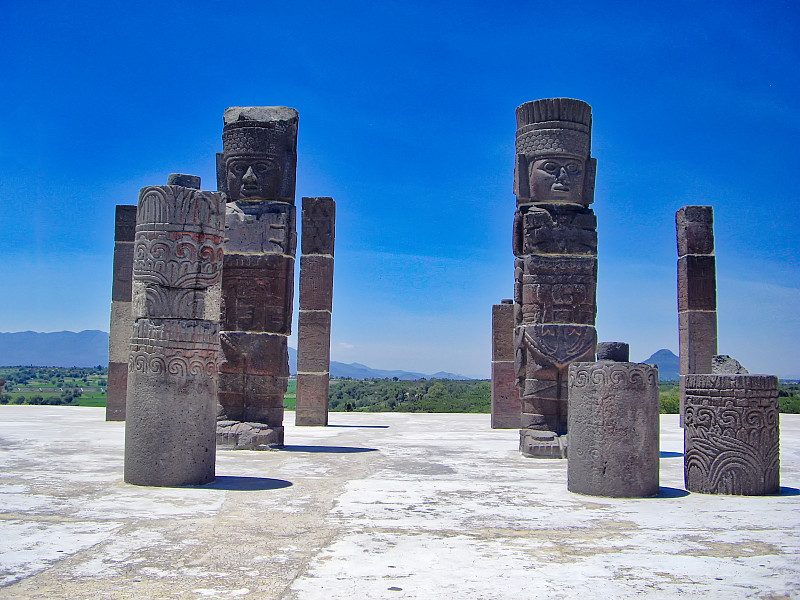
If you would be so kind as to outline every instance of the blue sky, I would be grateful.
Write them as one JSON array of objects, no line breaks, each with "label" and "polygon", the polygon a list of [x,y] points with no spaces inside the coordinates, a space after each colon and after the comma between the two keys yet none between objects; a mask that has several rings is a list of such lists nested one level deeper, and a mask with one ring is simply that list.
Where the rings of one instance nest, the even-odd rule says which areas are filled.
[{"label": "blue sky", "polygon": [[798,168],[800,161],[800,9],[792,2],[674,2],[669,4],[496,2],[143,2],[131,5],[103,2],[4,2],[0,26],[0,229],[6,246],[0,265],[0,331],[108,329],[115,204],[135,204],[140,186],[165,183],[171,171],[201,175],[205,189],[215,189],[214,154],[221,149],[222,114],[229,105],[287,105],[299,110],[297,196],[333,196],[338,205],[332,359],[427,372],[444,370],[488,378],[491,304],[512,296],[513,264],[511,245],[514,108],[525,101],[558,95],[583,99],[594,107],[593,155],[599,160],[595,201],[599,239],[598,330],[600,339],[629,341],[633,360],[642,360],[661,347],[677,350],[674,211],[688,203],[714,206],[718,273],[719,351],[737,357],[752,371],[800,379],[800,266]]}]

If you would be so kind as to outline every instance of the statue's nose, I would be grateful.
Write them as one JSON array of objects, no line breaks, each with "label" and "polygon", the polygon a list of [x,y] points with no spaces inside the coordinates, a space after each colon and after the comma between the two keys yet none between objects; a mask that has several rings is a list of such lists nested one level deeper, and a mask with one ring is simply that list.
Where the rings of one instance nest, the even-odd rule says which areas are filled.
[{"label": "statue's nose", "polygon": [[257,177],[251,166],[249,166],[246,172],[242,178],[243,183],[257,183]]},{"label": "statue's nose", "polygon": [[558,174],[557,181],[560,183],[568,183],[569,181],[569,176],[565,168],[566,167],[561,167]]}]

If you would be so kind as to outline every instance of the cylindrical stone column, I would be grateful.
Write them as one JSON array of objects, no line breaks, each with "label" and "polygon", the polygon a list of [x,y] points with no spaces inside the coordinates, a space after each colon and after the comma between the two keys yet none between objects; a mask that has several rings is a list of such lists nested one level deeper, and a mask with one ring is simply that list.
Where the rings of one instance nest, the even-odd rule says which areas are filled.
[{"label": "cylindrical stone column", "polygon": [[136,205],[117,205],[115,213],[115,241],[113,261],[112,297],[109,336],[109,355],[106,417],[106,421],[125,421],[126,403],[129,347],[133,324],[132,307],[132,277],[134,238],[136,223]]},{"label": "cylindrical stone column", "polygon": [[569,403],[568,414],[569,448],[567,473],[569,491],[589,495],[613,497],[650,497],[659,493],[659,407],[657,366],[637,363],[602,361],[593,363],[572,363],[569,368]]},{"label": "cylindrical stone column", "polygon": [[330,197],[303,197],[302,202],[302,227],[300,273],[300,303],[298,325],[298,353],[296,411],[296,426],[325,426],[328,422],[328,401],[330,366],[330,342],[332,307],[335,229],[335,202]]},{"label": "cylindrical stone column", "polygon": [[515,307],[512,299],[507,299],[492,307],[492,352],[491,375],[491,428],[519,429],[521,425],[521,409],[519,391],[516,385],[516,374],[514,364],[514,350],[513,337],[515,322]]},{"label": "cylindrical stone column", "polygon": [[[135,320],[130,345],[125,446],[125,482],[138,485],[167,486],[202,485],[215,478],[215,443],[223,230],[225,205],[220,194],[175,185],[143,187],[138,204],[133,271],[133,313]],[[194,182],[199,189],[199,177]]]},{"label": "cylindrical stone column", "polygon": [[684,430],[684,472],[686,489],[691,492],[738,495],[763,495],[777,493],[779,489],[779,417],[777,377],[769,375],[725,375],[691,374],[686,376],[686,396]]}]

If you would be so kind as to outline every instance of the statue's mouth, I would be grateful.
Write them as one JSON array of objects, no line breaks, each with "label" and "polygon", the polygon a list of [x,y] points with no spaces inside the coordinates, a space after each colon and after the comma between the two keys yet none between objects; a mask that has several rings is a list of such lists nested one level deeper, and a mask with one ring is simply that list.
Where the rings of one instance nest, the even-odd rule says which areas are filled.
[{"label": "statue's mouth", "polygon": [[552,185],[552,191],[554,191],[569,192],[570,190],[569,186],[564,184],[558,183],[556,183]]}]

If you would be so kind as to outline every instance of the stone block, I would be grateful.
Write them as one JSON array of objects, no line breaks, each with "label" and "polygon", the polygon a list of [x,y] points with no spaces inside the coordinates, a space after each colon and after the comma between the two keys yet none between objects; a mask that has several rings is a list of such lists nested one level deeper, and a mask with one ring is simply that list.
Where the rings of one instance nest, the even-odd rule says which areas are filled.
[{"label": "stone block", "polygon": [[128,302],[112,301],[109,337],[109,361],[127,364],[129,355],[131,335],[133,330],[134,319],[132,313],[132,304]]},{"label": "stone block", "polygon": [[714,254],[713,211],[712,206],[684,206],[676,212],[676,228],[678,256],[682,257],[689,254]]},{"label": "stone block", "polygon": [[712,358],[712,365],[711,374],[749,374],[749,371],[737,360],[727,355],[717,355]]},{"label": "stone block", "polygon": [[112,301],[131,302],[132,298],[133,265],[134,257],[134,246],[133,242],[117,242],[114,247],[113,264],[112,293]]},{"label": "stone block", "polygon": [[521,407],[519,393],[516,382],[513,362],[505,361],[493,361],[491,368],[491,427],[502,429],[519,429],[521,425]]},{"label": "stone block", "polygon": [[596,218],[592,210],[577,204],[536,204],[523,206],[517,211],[515,229],[517,235],[522,237],[516,245],[518,256],[533,254],[572,254],[597,256]]},{"label": "stone block", "polygon": [[597,344],[596,351],[597,361],[606,360],[617,362],[629,362],[629,344],[622,342],[601,342]]},{"label": "stone block", "polygon": [[296,416],[295,425],[300,426],[323,426],[328,425],[329,374],[310,373],[298,373],[297,380],[297,391]]},{"label": "stone block", "polygon": [[110,362],[108,366],[107,392],[106,421],[125,421],[128,371],[128,363],[127,362]]},{"label": "stone block", "polygon": [[316,254],[308,255],[303,254],[300,260],[300,310],[315,310],[332,311],[334,260],[332,256],[325,256]]},{"label": "stone block", "polygon": [[222,282],[222,329],[226,331],[278,333],[288,335],[291,330],[291,315],[294,287],[294,259],[290,256],[276,254],[248,255],[225,254]]},{"label": "stone block", "polygon": [[716,310],[716,294],[715,257],[703,255],[689,255],[678,258],[678,311],[695,310]]},{"label": "stone block", "polygon": [[295,205],[278,202],[260,202],[244,204],[230,203],[226,207],[225,244],[225,254],[282,254],[293,257],[296,250],[296,209]]},{"label": "stone block", "polygon": [[686,489],[691,492],[738,495],[761,495],[777,493],[780,489],[778,381],[777,377],[768,375],[733,375],[691,374],[686,376],[686,392],[684,412],[684,472]]},{"label": "stone block", "polygon": [[513,340],[515,309],[513,304],[504,304],[492,305],[492,361],[514,361],[514,351]]},{"label": "stone block", "polygon": [[229,331],[223,331],[220,335],[221,354],[220,359],[220,373],[244,373],[250,375],[258,375],[282,377],[288,377],[289,373],[288,362],[288,349],[286,336],[267,333],[260,333]]},{"label": "stone block", "polygon": [[520,453],[527,457],[534,458],[557,458],[555,459],[567,458],[568,452],[568,439],[566,435],[557,435],[555,432],[532,429],[520,429],[520,444],[519,449]]},{"label": "stone block", "polygon": [[257,450],[255,451],[278,449],[284,447],[284,426],[269,426],[259,423],[253,423],[228,420],[217,422],[216,443],[218,448],[226,450]]},{"label": "stone block", "polygon": [[559,370],[576,361],[588,361],[594,358],[596,346],[596,332],[594,327],[590,325],[566,324],[528,324],[517,327],[517,335],[522,337],[516,343],[516,348],[522,348],[527,352],[529,365],[534,364],[544,367],[550,364]]},{"label": "stone block", "polygon": [[299,312],[298,329],[298,373],[328,373],[330,364],[330,335],[331,313],[326,311],[308,311],[302,310]]},{"label": "stone block", "polygon": [[678,317],[679,323],[679,357],[681,374],[700,373],[710,373],[712,368],[712,359],[717,353],[717,324],[715,311],[688,311],[679,313]]},{"label": "stone block", "polygon": [[603,361],[599,362],[573,363],[569,366],[568,425],[570,450],[567,471],[569,491],[589,495],[613,497],[648,497],[657,495],[659,490],[659,404],[657,367],[645,364]]},{"label": "stone block", "polygon": [[116,205],[115,210],[115,234],[114,236],[115,242],[133,242],[135,235],[137,206],[133,205]]},{"label": "stone block", "polygon": [[173,173],[168,176],[167,185],[181,186],[186,188],[199,189],[201,188],[201,177],[197,176],[177,173]]},{"label": "stone block", "polygon": [[333,256],[335,241],[335,203],[331,197],[302,197],[302,229],[301,250],[302,254],[320,254]]},{"label": "stone block", "polygon": [[521,260],[522,269],[521,274],[521,314],[523,323],[573,323],[591,325],[595,322],[596,308],[595,302],[597,274],[597,258],[588,256],[550,256],[530,255]]}]

